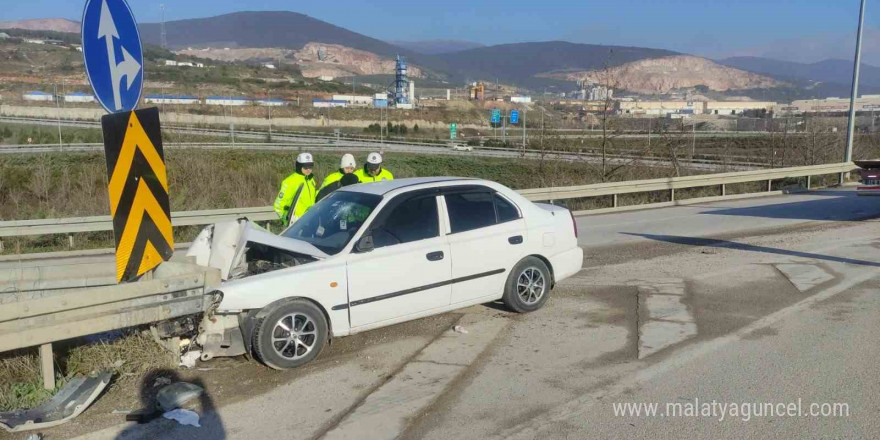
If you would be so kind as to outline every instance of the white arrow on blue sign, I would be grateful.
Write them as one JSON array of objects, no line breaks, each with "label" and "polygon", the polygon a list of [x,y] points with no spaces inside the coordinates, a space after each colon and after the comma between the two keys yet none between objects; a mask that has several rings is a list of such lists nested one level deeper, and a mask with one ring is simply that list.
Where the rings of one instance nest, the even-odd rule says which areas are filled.
[{"label": "white arrow on blue sign", "polygon": [[114,113],[134,110],[138,105],[141,96],[143,84],[143,52],[137,24],[129,6],[124,0],[87,0],[83,14],[81,33],[86,72],[97,99],[108,112]]}]

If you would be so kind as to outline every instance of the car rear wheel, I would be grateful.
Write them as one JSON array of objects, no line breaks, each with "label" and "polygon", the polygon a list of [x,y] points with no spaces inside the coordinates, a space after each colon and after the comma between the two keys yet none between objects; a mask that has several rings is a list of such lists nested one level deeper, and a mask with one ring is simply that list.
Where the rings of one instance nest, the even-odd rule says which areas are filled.
[{"label": "car rear wheel", "polygon": [[526,257],[514,266],[507,280],[502,301],[509,308],[519,313],[524,313],[534,311],[542,307],[549,297],[552,279],[549,269],[544,262],[535,257]]},{"label": "car rear wheel", "polygon": [[319,355],[327,340],[328,329],[326,319],[322,311],[314,304],[306,300],[292,300],[276,306],[257,323],[253,338],[253,345],[256,356],[266,365],[275,369],[289,369],[298,367],[307,363]]}]

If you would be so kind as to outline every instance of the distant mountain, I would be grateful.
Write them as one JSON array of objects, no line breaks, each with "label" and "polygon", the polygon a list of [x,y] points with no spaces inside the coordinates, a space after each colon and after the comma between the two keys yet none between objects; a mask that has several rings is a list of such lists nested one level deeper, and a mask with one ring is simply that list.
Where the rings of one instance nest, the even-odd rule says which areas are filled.
[{"label": "distant mountain", "polygon": [[[262,12],[238,12],[212,17],[165,22],[166,36],[169,48],[206,47],[280,48],[293,49],[300,49],[310,42],[336,44],[385,56],[393,56],[399,53],[410,55],[409,51],[378,40],[299,13],[282,11],[266,11]],[[142,37],[146,43],[160,44],[160,23],[149,23],[139,25]]]},{"label": "distant mountain", "polygon": [[0,29],[18,29],[42,31],[48,31],[74,33],[80,33],[80,23],[75,21],[59,18],[53,18],[51,19],[37,19],[14,21],[0,21]]},{"label": "distant mountain", "polygon": [[424,40],[422,41],[390,41],[390,43],[420,54],[431,55],[458,52],[466,50],[485,47],[483,44],[475,42],[456,40]]},{"label": "distant mountain", "polygon": [[588,70],[600,68],[607,64],[611,67],[647,58],[656,58],[679,54],[668,50],[631,47],[579,44],[560,41],[549,42],[519,43],[498,45],[445,54],[417,57],[418,61],[434,70],[448,73],[453,81],[498,80],[522,87],[541,88],[550,85],[562,85],[564,81],[535,76],[549,71]]},{"label": "distant mountain", "polygon": [[[767,75],[783,80],[802,80],[815,82],[832,83],[849,86],[852,82],[853,62],[845,60],[831,59],[813,63],[800,63],[757,57],[734,57],[717,61],[721,64]],[[860,71],[860,85],[880,87],[880,68],[862,63]]]},{"label": "distant mountain", "polygon": [[686,89],[702,86],[712,91],[723,92],[762,88],[771,88],[788,85],[768,77],[739,69],[720,65],[706,58],[687,55],[678,55],[666,57],[639,60],[608,69],[577,71],[569,71],[562,73],[550,73],[541,75],[574,81],[586,81],[600,84],[607,81],[613,81],[615,88],[645,94],[664,94],[677,89]]}]

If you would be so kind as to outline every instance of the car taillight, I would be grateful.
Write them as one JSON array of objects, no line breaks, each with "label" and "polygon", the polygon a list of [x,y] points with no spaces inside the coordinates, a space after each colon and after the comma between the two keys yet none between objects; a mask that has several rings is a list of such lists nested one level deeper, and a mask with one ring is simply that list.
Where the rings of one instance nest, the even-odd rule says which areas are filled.
[{"label": "car taillight", "polygon": [[578,231],[577,224],[572,212],[570,211],[569,211],[573,225],[574,230],[574,234],[577,239],[578,237]]}]

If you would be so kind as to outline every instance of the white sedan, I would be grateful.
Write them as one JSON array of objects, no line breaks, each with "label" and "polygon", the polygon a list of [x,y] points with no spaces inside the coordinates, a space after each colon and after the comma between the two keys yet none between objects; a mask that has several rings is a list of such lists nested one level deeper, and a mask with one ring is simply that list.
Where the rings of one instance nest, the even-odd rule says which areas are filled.
[{"label": "white sedan", "polygon": [[201,264],[220,268],[224,280],[218,290],[223,296],[204,317],[197,341],[203,348],[202,359],[250,353],[272,368],[283,369],[299,367],[317,357],[330,337],[339,337],[499,299],[514,312],[531,312],[544,306],[555,283],[580,271],[584,252],[577,244],[577,226],[567,208],[531,202],[505,186],[485,180],[437,177],[404,179],[343,187],[326,197],[278,237],[246,221],[213,225],[199,235],[188,254]]}]

